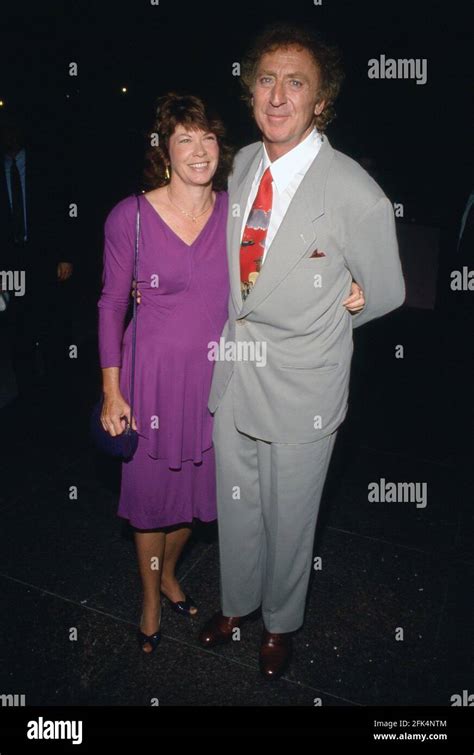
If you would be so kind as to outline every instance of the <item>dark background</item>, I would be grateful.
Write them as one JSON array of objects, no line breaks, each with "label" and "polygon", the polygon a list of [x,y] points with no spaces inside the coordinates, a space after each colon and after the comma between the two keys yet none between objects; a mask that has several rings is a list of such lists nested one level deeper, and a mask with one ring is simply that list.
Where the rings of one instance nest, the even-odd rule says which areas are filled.
[{"label": "dark background", "polygon": [[[147,130],[151,126],[156,98],[170,89],[200,94],[216,106],[227,124],[230,140],[237,148],[258,137],[244,102],[240,100],[239,78],[232,75],[232,65],[240,59],[252,36],[270,21],[281,19],[312,25],[343,49],[346,77],[337,109],[338,117],[327,131],[333,146],[358,159],[370,157],[375,163],[374,175],[392,201],[405,204],[405,221],[440,227],[449,258],[472,180],[469,158],[472,124],[469,113],[470,29],[466,2],[348,2],[344,0],[324,0],[320,7],[307,0],[226,3],[162,1],[155,7],[147,0],[111,2],[31,3],[3,6],[0,39],[0,96],[5,102],[3,110],[19,112],[25,120],[31,142],[52,147],[65,191],[79,206],[79,218],[75,223],[73,243],[82,238],[77,275],[92,273],[97,284],[100,261],[100,233],[106,211],[122,197],[139,187]],[[367,75],[368,59],[382,55],[397,58],[428,58],[428,82],[420,86],[413,80],[370,80]],[[78,77],[68,76],[70,61],[78,63]]]},{"label": "dark background", "polygon": [[[60,193],[80,207],[63,244],[74,247],[74,270],[50,319],[64,318],[68,303],[75,332],[65,330],[64,345],[79,344],[79,359],[69,359],[66,347],[54,352],[53,367],[31,399],[13,401],[1,410],[0,561],[0,693],[26,693],[28,705],[148,705],[157,696],[161,705],[310,705],[320,696],[324,705],[451,705],[452,695],[472,690],[474,616],[471,608],[474,573],[472,345],[474,292],[450,292],[449,271],[463,265],[456,244],[463,209],[472,186],[471,29],[466,2],[383,2],[324,0],[320,8],[311,1],[227,3],[132,0],[125,2],[46,2],[2,4],[0,28],[0,95],[5,111],[23,115],[31,145],[47,156]],[[296,640],[296,658],[289,677],[270,689],[258,676],[257,653],[261,624],[252,625],[235,647],[210,653],[198,646],[196,626],[166,612],[166,651],[150,664],[136,654],[135,635],[141,599],[132,537],[116,516],[119,467],[95,454],[89,436],[89,413],[99,394],[100,372],[97,356],[96,305],[100,287],[103,223],[108,209],[139,186],[146,140],[157,96],[173,88],[202,95],[218,106],[236,148],[257,137],[232,70],[255,32],[277,18],[312,24],[343,48],[347,76],[329,136],[332,145],[355,158],[373,158],[376,178],[393,202],[404,203],[405,215],[397,230],[428,227],[440,237],[440,267],[436,271],[436,254],[421,272],[437,274],[438,295],[434,310],[406,306],[356,331],[349,414],[339,434],[319,517],[315,553],[322,556],[325,572],[313,575],[305,623]],[[201,623],[219,606],[218,561],[215,528],[197,535],[177,574],[184,588],[199,600]],[[425,510],[406,504],[367,505],[367,483],[379,479],[428,482],[430,503]],[[428,58],[428,82],[422,86],[411,80],[368,80],[367,62],[383,54],[391,58]],[[406,627],[406,641],[394,642],[394,627]],[[81,628],[78,643],[68,641],[70,626]],[[403,344],[406,357],[394,360],[395,345]],[[78,78],[67,76],[71,61],[79,65]],[[180,718],[180,735],[188,723],[189,709]],[[79,487],[78,500],[68,499],[71,485]],[[44,306],[52,306],[53,297],[43,296]],[[286,721],[277,710],[274,721]]]}]

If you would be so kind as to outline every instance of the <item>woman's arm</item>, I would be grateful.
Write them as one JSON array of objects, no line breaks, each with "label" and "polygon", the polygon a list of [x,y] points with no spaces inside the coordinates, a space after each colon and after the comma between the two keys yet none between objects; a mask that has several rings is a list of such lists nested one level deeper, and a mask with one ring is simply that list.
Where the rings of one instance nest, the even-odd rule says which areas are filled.
[{"label": "woman's arm", "polygon": [[120,394],[119,379],[120,381],[120,369],[116,367],[111,367],[107,368],[102,368],[102,381],[103,391],[104,395],[112,397]]},{"label": "woman's arm", "polygon": [[[122,341],[125,317],[129,304],[129,293],[133,275],[134,245],[133,233],[135,213],[134,205],[127,199],[115,206],[107,218],[104,229],[104,264],[102,293],[98,303],[99,315],[99,354],[102,371],[104,400],[101,418],[103,426],[112,436],[120,434],[125,428],[124,415],[130,420],[130,408],[120,392],[120,370],[122,363]],[[132,425],[136,430],[136,424],[134,419]]]},{"label": "woman's arm", "polygon": [[98,302],[99,316],[99,350],[100,364],[102,368],[115,367],[121,367],[122,361],[122,340],[125,316],[130,302],[129,294],[133,275],[134,251],[134,205],[127,200],[123,200],[111,210],[106,220],[104,228],[103,285],[101,295]]},{"label": "woman's arm", "polygon": [[[126,417],[130,423],[130,407],[123,397],[119,388],[120,369],[116,367],[102,368],[104,401],[101,416],[101,421],[104,428],[112,436],[120,435],[124,430],[126,426],[125,420],[121,418]],[[132,418],[132,425],[133,429],[137,430],[135,418]]]}]

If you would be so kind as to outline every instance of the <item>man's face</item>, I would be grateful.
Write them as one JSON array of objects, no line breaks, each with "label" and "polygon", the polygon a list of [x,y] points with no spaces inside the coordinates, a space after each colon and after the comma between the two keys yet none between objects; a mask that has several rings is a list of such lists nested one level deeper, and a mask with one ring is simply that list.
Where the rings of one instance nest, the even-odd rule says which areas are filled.
[{"label": "man's face", "polygon": [[289,151],[305,138],[313,127],[314,116],[320,114],[324,108],[324,101],[319,102],[320,73],[309,50],[292,46],[287,48],[281,48],[263,55],[258,67],[252,93],[252,101],[255,120],[261,131],[271,159],[275,159]]}]

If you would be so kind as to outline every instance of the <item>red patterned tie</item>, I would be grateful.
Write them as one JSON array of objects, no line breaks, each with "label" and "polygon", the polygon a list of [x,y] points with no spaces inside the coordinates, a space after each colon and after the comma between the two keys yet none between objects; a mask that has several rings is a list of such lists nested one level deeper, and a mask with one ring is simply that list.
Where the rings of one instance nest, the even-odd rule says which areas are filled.
[{"label": "red patterned tie", "polygon": [[247,220],[242,239],[240,251],[240,267],[242,300],[246,299],[256,281],[259,273],[264,252],[266,238],[271,215],[273,194],[272,187],[272,175],[268,166],[261,179],[258,190]]}]

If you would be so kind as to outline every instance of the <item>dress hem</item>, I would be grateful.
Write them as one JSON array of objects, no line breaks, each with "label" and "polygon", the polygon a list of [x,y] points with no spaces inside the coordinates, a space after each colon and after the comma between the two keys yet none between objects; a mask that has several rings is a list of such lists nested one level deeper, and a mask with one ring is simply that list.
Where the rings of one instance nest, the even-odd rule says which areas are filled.
[{"label": "dress hem", "polygon": [[171,527],[178,525],[192,525],[196,519],[204,524],[208,524],[217,521],[217,515],[210,519],[198,516],[194,516],[193,519],[170,522],[163,524],[164,523],[142,526],[134,523],[128,515],[117,513],[116,516],[129,522],[130,525],[136,529],[147,530],[159,529]]}]

